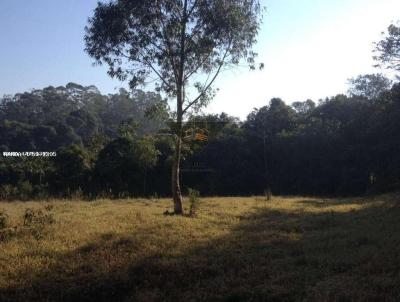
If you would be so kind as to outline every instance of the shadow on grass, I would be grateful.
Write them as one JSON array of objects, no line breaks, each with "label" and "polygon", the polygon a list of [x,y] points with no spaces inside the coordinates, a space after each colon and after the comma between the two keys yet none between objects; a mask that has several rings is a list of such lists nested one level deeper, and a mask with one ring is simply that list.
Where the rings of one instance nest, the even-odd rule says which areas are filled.
[{"label": "shadow on grass", "polygon": [[[288,212],[260,208],[256,213],[243,217],[239,225],[226,236],[188,250],[181,255],[169,256],[155,252],[141,259],[135,259],[129,256],[132,251],[146,243],[136,241],[134,234],[122,236],[111,233],[101,235],[94,241],[68,253],[55,255],[55,263],[45,271],[35,273],[32,279],[10,288],[0,290],[0,301],[400,301],[400,265],[400,206],[387,202],[381,206],[343,213],[329,212],[320,213]],[[172,243],[167,249],[174,248]]]},{"label": "shadow on grass", "polygon": [[306,206],[310,206],[320,208],[324,208],[328,207],[335,206],[345,205],[362,203],[364,199],[348,198],[339,199],[329,198],[323,198],[325,199],[320,198],[322,199],[304,199],[299,201],[299,203],[303,204]]}]

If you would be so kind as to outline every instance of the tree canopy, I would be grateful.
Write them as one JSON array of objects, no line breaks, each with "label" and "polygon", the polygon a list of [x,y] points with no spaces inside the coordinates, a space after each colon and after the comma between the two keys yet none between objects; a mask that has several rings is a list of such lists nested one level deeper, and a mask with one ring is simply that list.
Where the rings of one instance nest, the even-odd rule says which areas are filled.
[{"label": "tree canopy", "polygon": [[[181,85],[186,86],[198,72],[209,74],[215,69],[215,74],[209,76],[209,81],[201,85],[197,82],[193,84],[200,89],[200,97],[206,97],[205,93],[223,66],[231,64],[238,64],[241,59],[245,58],[253,68],[256,54],[249,49],[254,45],[260,21],[259,11],[260,7],[258,1],[240,0],[242,1],[189,0],[181,1],[177,0],[135,1],[120,0],[104,3],[99,3],[86,29],[86,50],[99,64],[106,63],[109,67],[109,74],[122,80],[128,80],[132,88],[156,79],[155,83],[158,89],[164,91],[170,96],[176,96]],[[191,100],[185,99],[184,112],[196,103],[197,97]]]},{"label": "tree canopy", "polygon": [[374,58],[378,62],[378,66],[384,66],[388,68],[396,71],[400,71],[400,27],[399,22],[397,24],[393,23],[387,28],[387,32],[382,33],[384,34],[383,39],[376,43],[376,47],[375,50],[377,54]]}]

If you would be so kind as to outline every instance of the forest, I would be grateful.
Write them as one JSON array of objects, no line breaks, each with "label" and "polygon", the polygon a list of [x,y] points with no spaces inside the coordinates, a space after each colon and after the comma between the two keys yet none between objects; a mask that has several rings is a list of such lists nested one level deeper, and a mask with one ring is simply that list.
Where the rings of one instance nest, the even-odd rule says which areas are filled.
[{"label": "forest", "polygon": [[[224,113],[216,114],[192,113],[184,123],[184,131],[208,130],[207,141],[190,140],[184,143],[181,172],[184,191],[192,187],[205,196],[261,195],[269,188],[276,195],[291,195],[347,196],[400,190],[400,84],[395,84],[380,74],[359,75],[349,81],[348,95],[338,95],[315,102],[311,100],[295,102],[289,105],[279,98],[273,98],[262,107],[253,109],[244,121]],[[0,101],[0,151],[56,151],[56,157],[1,157],[0,170],[0,199],[39,199],[49,197],[80,197],[90,199],[101,197],[119,198],[128,197],[170,196],[171,163],[174,147],[173,141],[168,134],[174,126],[173,115],[166,100],[159,93],[136,90],[131,92],[121,89],[118,94],[102,95],[96,87],[70,83],[63,87],[50,87],[3,97]]]}]

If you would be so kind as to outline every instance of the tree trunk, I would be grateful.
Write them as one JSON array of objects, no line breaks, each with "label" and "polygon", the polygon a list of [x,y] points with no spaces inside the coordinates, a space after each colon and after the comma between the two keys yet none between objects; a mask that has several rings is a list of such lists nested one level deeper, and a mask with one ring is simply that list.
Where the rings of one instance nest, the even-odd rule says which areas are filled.
[{"label": "tree trunk", "polygon": [[173,196],[174,212],[176,214],[183,214],[182,199],[180,185],[180,169],[181,143],[181,139],[182,138],[178,137],[176,142],[176,146],[173,166],[172,169],[172,192]]},{"label": "tree trunk", "polygon": [[183,4],[183,14],[181,22],[181,32],[179,69],[178,73],[177,84],[177,118],[176,141],[176,145],[175,152],[174,161],[172,169],[172,189],[174,208],[174,214],[183,214],[182,200],[180,184],[180,162],[181,158],[182,136],[183,107],[185,99],[184,67],[185,63],[185,37],[187,18],[186,11],[187,13],[187,5],[188,1],[185,0]]},{"label": "tree trunk", "polygon": [[172,190],[174,209],[174,214],[183,214],[182,200],[180,184],[180,164],[181,156],[182,138],[181,140],[182,134],[182,122],[183,114],[182,110],[183,98],[183,91],[182,87],[178,89],[177,102],[177,116],[176,139],[176,143],[174,159],[172,169]]}]

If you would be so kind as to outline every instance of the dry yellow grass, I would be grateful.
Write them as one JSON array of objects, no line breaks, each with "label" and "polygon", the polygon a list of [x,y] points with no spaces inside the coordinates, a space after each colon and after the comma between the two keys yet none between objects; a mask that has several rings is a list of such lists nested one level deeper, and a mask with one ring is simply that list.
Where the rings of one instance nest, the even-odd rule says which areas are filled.
[{"label": "dry yellow grass", "polygon": [[26,208],[41,208],[52,203],[55,223],[40,229],[43,236],[39,239],[27,232],[17,232],[10,238],[0,243],[0,301],[400,301],[400,209],[396,194],[374,198],[360,199],[276,198],[267,202],[258,197],[207,198],[201,199],[197,218],[162,215],[165,210],[170,209],[170,200],[121,200],[29,202],[0,203],[0,209],[5,209],[10,217],[12,225],[22,225],[22,216]]}]

